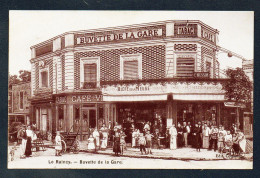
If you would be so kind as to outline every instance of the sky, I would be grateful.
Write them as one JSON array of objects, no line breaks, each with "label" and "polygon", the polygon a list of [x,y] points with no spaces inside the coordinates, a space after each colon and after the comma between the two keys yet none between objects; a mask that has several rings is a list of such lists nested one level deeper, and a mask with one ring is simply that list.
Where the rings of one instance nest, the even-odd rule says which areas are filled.
[{"label": "sky", "polygon": [[[219,46],[223,47],[242,56],[247,59],[253,59],[254,57],[253,51],[254,45],[254,11],[15,11],[11,10],[9,13],[9,73],[19,75],[19,70],[31,70],[31,63],[30,65],[31,54],[30,47],[34,45],[66,32],[71,31],[94,29],[144,23],[154,22],[168,20],[199,20],[219,31]],[[221,69],[241,67],[242,63],[241,59],[234,57],[228,58],[225,53],[219,53],[219,60]]]}]

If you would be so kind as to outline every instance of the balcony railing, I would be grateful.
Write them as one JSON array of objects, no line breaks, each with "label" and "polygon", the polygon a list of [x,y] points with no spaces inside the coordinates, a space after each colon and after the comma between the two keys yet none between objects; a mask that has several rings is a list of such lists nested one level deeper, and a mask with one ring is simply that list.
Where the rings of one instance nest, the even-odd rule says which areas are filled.
[{"label": "balcony railing", "polygon": [[82,82],[81,84],[83,85],[81,85],[82,87],[80,88],[85,89],[92,89],[97,88],[97,82]]}]

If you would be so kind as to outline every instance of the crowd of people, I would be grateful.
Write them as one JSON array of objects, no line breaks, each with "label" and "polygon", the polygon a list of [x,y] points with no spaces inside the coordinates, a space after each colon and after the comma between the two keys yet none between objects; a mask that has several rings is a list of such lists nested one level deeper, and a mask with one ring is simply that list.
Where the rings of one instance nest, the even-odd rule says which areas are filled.
[{"label": "crowd of people", "polygon": [[[141,154],[152,154],[152,148],[159,149],[162,144],[167,148],[168,147],[173,150],[186,147],[195,148],[198,152],[202,149],[212,150],[216,151],[221,152],[225,145],[232,143],[234,149],[236,153],[245,152],[246,146],[246,140],[244,134],[239,130],[234,123],[231,128],[227,130],[221,124],[218,128],[216,125],[209,125],[205,122],[199,122],[193,125],[189,122],[178,123],[176,128],[175,123],[169,128],[164,130],[160,129],[160,125],[156,121],[152,126],[150,122],[146,122],[143,127],[143,129],[137,129],[134,124],[132,124],[131,141],[131,147],[140,149]],[[110,122],[107,128],[104,123],[102,127],[99,131],[96,129],[90,134],[88,148],[90,150],[96,151],[98,149],[107,149],[108,143],[112,143],[113,149],[116,155],[123,154],[126,149],[126,140],[125,142],[126,135],[122,126],[117,123],[112,127]]]},{"label": "crowd of people", "polygon": [[[205,122],[198,122],[193,125],[189,122],[178,123],[176,128],[175,124],[168,128],[164,127],[160,120],[153,123],[149,122],[144,123],[142,127],[137,128],[133,122],[131,125],[131,147],[140,149],[141,154],[152,154],[152,149],[160,149],[161,145],[172,150],[187,147],[194,148],[199,152],[201,148],[221,152],[226,145],[232,144],[235,153],[245,152],[246,146],[246,140],[244,134],[239,130],[235,124],[232,124],[232,128],[226,129],[220,124],[218,128],[216,125],[210,125]],[[94,128],[96,129],[91,130],[88,139],[87,150],[91,152],[95,152],[98,150],[104,150],[111,145],[116,156],[120,154],[123,155],[127,148],[126,139],[127,135],[124,128],[116,122],[113,127],[111,122],[109,122],[107,127],[104,123],[100,129]],[[20,158],[30,157],[32,154],[32,142],[37,139],[37,135],[31,127],[23,125],[18,132],[17,137],[20,143]],[[61,152],[62,148],[60,132],[57,131],[55,139],[55,144],[56,156],[61,156]]]},{"label": "crowd of people", "polygon": [[170,149],[182,148],[183,147],[192,147],[199,151],[202,149],[206,149],[221,152],[226,145],[232,144],[234,149],[235,153],[245,152],[246,146],[246,140],[244,134],[237,128],[236,124],[232,124],[232,128],[225,130],[224,126],[220,125],[218,127],[215,125],[209,125],[206,123],[197,122],[193,127],[190,123],[183,122],[183,124],[178,123],[177,129],[173,123],[172,127],[169,129],[170,141]]}]

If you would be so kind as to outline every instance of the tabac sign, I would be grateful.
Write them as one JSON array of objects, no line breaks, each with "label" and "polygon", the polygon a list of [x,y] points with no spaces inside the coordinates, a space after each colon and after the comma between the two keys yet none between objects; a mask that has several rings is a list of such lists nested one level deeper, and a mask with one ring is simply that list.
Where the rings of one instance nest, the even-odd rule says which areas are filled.
[{"label": "tabac sign", "polygon": [[148,39],[152,39],[161,38],[163,37],[163,33],[165,30],[165,26],[161,25],[157,26],[152,26],[137,28],[126,30],[118,30],[112,31],[98,32],[81,34],[77,34],[75,35],[75,39],[76,45],[89,45],[106,43],[111,42],[117,42],[132,41]]},{"label": "tabac sign", "polygon": [[177,37],[197,37],[197,24],[192,24],[182,23],[178,23],[180,24],[175,24],[174,27],[174,35]]}]

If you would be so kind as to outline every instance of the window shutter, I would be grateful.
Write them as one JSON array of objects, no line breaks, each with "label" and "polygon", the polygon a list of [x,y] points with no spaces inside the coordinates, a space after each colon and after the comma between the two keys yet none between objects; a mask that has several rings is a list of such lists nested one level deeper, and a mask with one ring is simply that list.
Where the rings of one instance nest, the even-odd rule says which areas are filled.
[{"label": "window shutter", "polygon": [[124,61],[124,80],[132,80],[140,78],[138,76],[138,60],[133,60],[131,61]]},{"label": "window shutter", "polygon": [[96,82],[97,80],[97,67],[96,63],[91,63],[93,64],[85,64],[84,67],[84,81],[87,82]]},{"label": "window shutter", "polygon": [[194,73],[194,59],[192,58],[177,58],[177,77],[193,77]]}]

